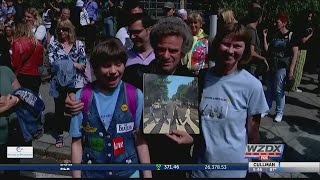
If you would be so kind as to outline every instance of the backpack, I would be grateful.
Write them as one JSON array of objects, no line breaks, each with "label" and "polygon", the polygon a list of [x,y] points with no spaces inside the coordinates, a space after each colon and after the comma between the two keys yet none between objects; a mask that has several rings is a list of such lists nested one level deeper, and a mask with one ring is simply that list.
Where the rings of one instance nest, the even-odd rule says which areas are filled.
[{"label": "backpack", "polygon": [[[136,111],[137,107],[136,92],[137,88],[130,84],[124,82],[126,95],[127,105],[128,103],[128,109],[132,116],[135,123],[136,117]],[[81,94],[81,100],[84,104],[84,108],[83,108],[82,112],[85,113],[87,112],[90,104],[91,104],[93,96],[93,83],[90,83],[83,88]]]}]

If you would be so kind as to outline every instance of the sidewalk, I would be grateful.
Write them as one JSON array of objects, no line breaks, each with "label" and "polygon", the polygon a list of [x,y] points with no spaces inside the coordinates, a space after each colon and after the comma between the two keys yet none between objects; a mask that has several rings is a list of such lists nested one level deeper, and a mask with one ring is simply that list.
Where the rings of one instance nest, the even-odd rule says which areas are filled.
[{"label": "sidewalk", "polygon": [[[291,93],[286,92],[286,101],[284,118],[281,123],[273,122],[273,118],[275,117],[275,102],[269,115],[261,120],[260,133],[262,143],[281,143],[285,144],[283,157],[281,161],[290,162],[319,162],[320,158],[319,150],[320,148],[320,98],[315,94],[316,90],[317,76],[315,75],[305,74],[302,79],[301,86],[298,88],[303,91],[302,93],[290,92]],[[298,178],[311,178],[320,177],[320,173],[280,173],[282,174],[274,173],[268,173],[269,177]]]},{"label": "sidewalk", "polygon": [[[319,150],[320,148],[320,98],[315,93],[317,80],[317,76],[314,74],[304,74],[300,88],[303,92],[302,93],[290,92],[286,98],[285,115],[282,122],[279,123],[273,122],[274,114],[274,106],[270,113],[270,114],[261,120],[260,133],[261,143],[281,143],[285,144],[283,159],[280,161],[295,162],[303,161],[310,162],[319,162],[320,158]],[[33,142],[34,152],[39,155],[59,159],[71,159],[70,152],[71,154],[71,138],[66,131],[65,134],[64,147],[59,149],[55,148],[55,139],[48,133],[39,139]],[[52,123],[54,123],[53,119],[54,105],[52,98],[49,96],[47,91],[48,85],[46,84],[41,87],[41,93],[46,103],[46,120],[47,122],[50,118]],[[280,174],[274,173],[267,173],[271,177],[276,178],[315,177],[320,177],[320,173],[284,173]]]}]

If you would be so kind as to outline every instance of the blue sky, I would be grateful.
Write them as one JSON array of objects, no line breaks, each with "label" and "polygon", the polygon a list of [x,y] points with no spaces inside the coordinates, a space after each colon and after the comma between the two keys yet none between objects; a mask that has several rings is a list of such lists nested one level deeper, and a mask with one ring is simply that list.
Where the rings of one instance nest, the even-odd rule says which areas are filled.
[{"label": "blue sky", "polygon": [[186,84],[190,82],[194,79],[194,77],[190,77],[178,76],[168,76],[168,80],[172,82],[169,84],[168,85],[168,95],[170,99],[176,92],[178,88],[181,84]]}]

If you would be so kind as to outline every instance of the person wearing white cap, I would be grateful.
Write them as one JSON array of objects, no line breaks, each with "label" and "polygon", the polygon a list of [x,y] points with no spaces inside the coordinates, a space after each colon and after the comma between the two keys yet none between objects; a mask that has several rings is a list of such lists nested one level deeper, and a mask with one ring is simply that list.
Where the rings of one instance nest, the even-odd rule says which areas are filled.
[{"label": "person wearing white cap", "polygon": [[187,22],[188,14],[186,10],[185,9],[181,9],[178,11],[178,15],[183,21]]}]

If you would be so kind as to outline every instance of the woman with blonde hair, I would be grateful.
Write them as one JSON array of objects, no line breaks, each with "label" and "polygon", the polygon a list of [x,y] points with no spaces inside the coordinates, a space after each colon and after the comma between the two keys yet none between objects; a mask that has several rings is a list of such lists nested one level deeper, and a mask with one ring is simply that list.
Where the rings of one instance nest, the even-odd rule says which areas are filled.
[{"label": "woman with blonde hair", "polygon": [[25,22],[29,24],[32,28],[32,32],[34,33],[36,37],[39,41],[43,41],[46,36],[46,30],[45,26],[42,25],[42,19],[39,14],[37,10],[38,9],[32,8],[27,8],[25,12]]},{"label": "woman with blonde hair", "polygon": [[187,65],[188,69],[192,70],[196,74],[198,73],[200,69],[207,68],[208,66],[208,39],[207,41],[208,36],[203,32],[202,26],[204,23],[203,17],[202,17],[201,13],[200,13],[196,11],[193,11],[189,13],[188,17],[187,22],[189,25],[193,34],[193,44],[192,48],[186,55],[182,60],[182,65]]},{"label": "woman with blonde hair", "polygon": [[41,78],[40,74],[39,67],[43,65],[43,49],[42,45],[38,41],[32,32],[31,27],[26,23],[20,23],[16,25],[15,30],[14,36],[11,49],[12,52],[11,57],[11,62],[16,75],[22,87],[28,88],[38,95],[39,89],[41,82]]},{"label": "woman with blonde hair", "polygon": [[63,126],[60,125],[64,123],[63,122],[65,109],[65,105],[64,100],[66,99],[67,93],[75,92],[84,86],[87,82],[85,78],[85,73],[87,61],[83,42],[76,40],[75,28],[69,19],[63,21],[59,21],[56,30],[55,34],[55,39],[49,46],[48,51],[49,61],[52,67],[52,78],[50,84],[50,95],[54,97],[55,107],[55,115],[56,125],[55,129],[57,133],[56,142],[56,147],[60,148],[64,146],[63,141]]},{"label": "woman with blonde hair", "polygon": [[235,17],[235,15],[233,11],[228,9],[225,9],[221,11],[218,16],[218,28],[219,30],[223,28],[223,26],[229,24],[238,23],[238,22]]}]

